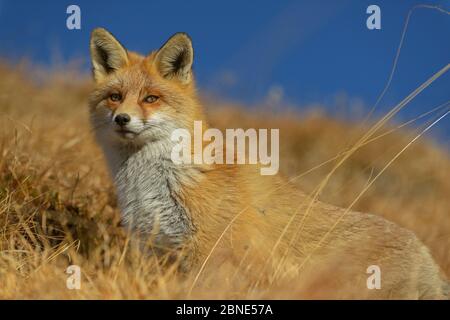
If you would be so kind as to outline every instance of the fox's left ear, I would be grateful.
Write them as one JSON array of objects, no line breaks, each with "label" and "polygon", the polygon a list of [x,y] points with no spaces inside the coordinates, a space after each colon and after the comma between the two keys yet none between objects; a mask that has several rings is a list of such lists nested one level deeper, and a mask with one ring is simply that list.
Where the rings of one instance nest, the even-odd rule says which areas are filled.
[{"label": "fox's left ear", "polygon": [[191,38],[185,33],[176,33],[160,48],[156,54],[155,61],[157,67],[162,76],[168,79],[176,79],[184,84],[188,84],[192,79],[193,50]]},{"label": "fox's left ear", "polygon": [[118,70],[128,64],[128,55],[126,50],[112,34],[103,28],[97,28],[92,31],[90,42],[90,50],[94,77],[97,82],[109,74]]}]

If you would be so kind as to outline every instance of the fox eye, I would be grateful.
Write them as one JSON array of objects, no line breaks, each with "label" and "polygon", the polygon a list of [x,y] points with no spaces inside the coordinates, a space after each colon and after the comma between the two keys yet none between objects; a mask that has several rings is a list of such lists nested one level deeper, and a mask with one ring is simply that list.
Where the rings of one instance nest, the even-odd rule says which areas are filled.
[{"label": "fox eye", "polygon": [[111,94],[110,94],[109,98],[112,102],[116,102],[121,101],[122,97],[121,94],[117,93],[113,93]]},{"label": "fox eye", "polygon": [[150,95],[148,96],[143,100],[148,103],[152,103],[156,102],[159,98],[158,96],[154,95]]}]

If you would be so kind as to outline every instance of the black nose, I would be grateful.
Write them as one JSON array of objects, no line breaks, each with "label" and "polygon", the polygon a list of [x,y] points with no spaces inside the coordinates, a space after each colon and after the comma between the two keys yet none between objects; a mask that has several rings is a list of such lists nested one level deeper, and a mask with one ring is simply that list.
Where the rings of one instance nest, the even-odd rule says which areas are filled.
[{"label": "black nose", "polygon": [[117,114],[114,120],[118,125],[123,126],[130,122],[130,117],[129,115],[125,113]]}]

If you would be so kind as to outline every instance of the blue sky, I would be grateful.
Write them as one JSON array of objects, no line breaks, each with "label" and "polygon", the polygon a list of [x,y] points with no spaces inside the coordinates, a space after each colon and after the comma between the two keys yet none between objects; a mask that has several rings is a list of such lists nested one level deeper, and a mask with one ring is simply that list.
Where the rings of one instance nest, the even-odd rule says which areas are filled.
[{"label": "blue sky", "polygon": [[[387,1],[344,0],[326,1],[237,1],[233,0],[221,1],[49,1],[0,0],[0,56],[15,60],[26,57],[38,64],[49,65],[81,58],[85,70],[89,69],[88,50],[89,33],[96,26],[106,27],[129,49],[145,53],[157,48],[173,33],[184,30],[193,38],[195,50],[195,71],[200,88],[226,98],[247,103],[260,103],[266,101],[269,92],[282,90],[284,100],[302,106],[313,103],[325,104],[329,111],[335,111],[340,101],[371,107],[387,81],[407,13],[413,5],[420,3],[437,4],[450,11],[450,0],[422,1],[393,0]],[[450,62],[450,16],[431,10],[420,9],[413,13],[392,86],[380,106],[379,112],[388,110],[438,70]],[[450,99],[450,74],[446,74],[418,96],[401,115],[405,119],[424,112]],[[66,25],[66,7],[75,3],[81,7],[81,30],[67,30]],[[371,4],[377,4],[381,9],[381,30],[368,30],[366,26],[366,8]],[[450,120],[446,119],[440,125],[440,131],[445,131],[450,137]]]}]

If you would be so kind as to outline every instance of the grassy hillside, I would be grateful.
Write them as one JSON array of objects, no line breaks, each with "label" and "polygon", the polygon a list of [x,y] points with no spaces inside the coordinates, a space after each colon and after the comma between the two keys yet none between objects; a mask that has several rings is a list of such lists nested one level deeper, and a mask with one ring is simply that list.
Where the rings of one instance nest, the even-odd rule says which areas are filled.
[{"label": "grassy hillside", "polygon": [[[178,276],[174,270],[162,270],[157,261],[144,257],[130,243],[128,235],[120,227],[114,191],[101,151],[96,145],[89,125],[86,99],[90,89],[90,82],[70,72],[33,72],[33,81],[25,66],[10,68],[5,63],[0,65],[0,298],[185,298],[193,279],[193,275]],[[430,141],[420,139],[392,164],[355,205],[354,209],[378,214],[414,231],[428,247],[446,274],[450,275],[450,156]],[[258,128],[280,128],[281,173],[291,178],[300,175],[295,181],[305,191],[312,192],[331,169],[336,160],[309,171],[344,151],[366,131],[370,124],[363,125],[331,119],[314,110],[304,113],[289,111],[249,110],[240,106],[205,98],[212,125],[221,128],[253,127]],[[395,127],[387,127],[375,135],[386,133],[383,137],[369,143],[354,154],[338,169],[321,195],[321,200],[344,207],[349,205],[363,188],[412,137],[412,133],[402,128],[388,132]],[[318,288],[305,283],[276,283],[255,289],[240,270],[227,264],[206,269],[199,283],[192,291],[191,298],[309,298],[320,297]],[[67,290],[65,268],[72,263],[82,268],[82,290]]]}]

